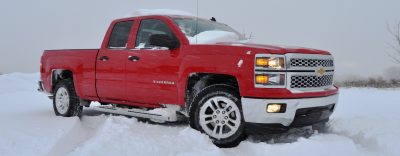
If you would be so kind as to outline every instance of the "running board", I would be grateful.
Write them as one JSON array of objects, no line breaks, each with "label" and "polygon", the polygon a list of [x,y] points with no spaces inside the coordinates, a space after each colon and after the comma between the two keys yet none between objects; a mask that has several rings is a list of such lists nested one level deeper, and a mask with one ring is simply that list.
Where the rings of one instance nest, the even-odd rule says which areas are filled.
[{"label": "running board", "polygon": [[115,106],[106,105],[108,106],[97,106],[93,107],[93,110],[104,112],[129,116],[149,119],[155,122],[173,122],[178,120],[176,111],[177,112],[176,108],[158,108],[150,110],[137,109],[133,108],[133,109],[114,107]]}]

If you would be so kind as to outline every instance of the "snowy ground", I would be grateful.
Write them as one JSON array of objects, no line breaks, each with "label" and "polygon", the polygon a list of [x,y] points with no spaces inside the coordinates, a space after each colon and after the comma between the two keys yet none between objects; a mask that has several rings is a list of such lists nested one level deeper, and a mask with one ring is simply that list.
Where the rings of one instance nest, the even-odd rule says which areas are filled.
[{"label": "snowy ground", "polygon": [[102,115],[92,110],[84,110],[85,116],[81,118],[70,118],[56,117],[53,112],[51,101],[44,95],[36,91],[37,74],[9,74],[0,76],[0,97],[1,101],[0,116],[0,155],[147,155],[277,155],[314,155],[318,156],[325,155],[400,155],[400,149],[397,144],[400,140],[400,90],[354,89],[341,89],[339,106],[331,119],[329,133],[316,133],[309,135],[312,131],[308,128],[297,129],[285,134],[275,136],[271,139],[261,139],[257,137],[253,137],[241,143],[238,147],[229,149],[220,149],[213,145],[207,136],[189,128],[184,124],[161,125],[142,122],[138,121],[134,118],[119,116]]}]

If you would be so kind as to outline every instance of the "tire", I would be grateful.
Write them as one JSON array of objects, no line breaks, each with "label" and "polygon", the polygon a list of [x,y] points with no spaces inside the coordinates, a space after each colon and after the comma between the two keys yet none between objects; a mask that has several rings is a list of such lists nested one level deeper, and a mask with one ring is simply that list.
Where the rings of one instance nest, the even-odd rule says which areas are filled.
[{"label": "tire", "polygon": [[72,80],[66,79],[68,80],[62,80],[58,82],[55,88],[55,90],[53,98],[53,107],[54,111],[57,116],[69,117],[76,116],[80,116],[82,112],[83,106],[80,105],[80,101],[79,98],[76,93]]},{"label": "tire", "polygon": [[224,148],[233,147],[239,145],[241,141],[245,139],[244,126],[244,120],[239,93],[237,93],[233,87],[226,85],[216,84],[218,85],[212,85],[205,88],[196,95],[189,109],[189,120],[191,127],[199,131],[208,135],[216,146]]}]

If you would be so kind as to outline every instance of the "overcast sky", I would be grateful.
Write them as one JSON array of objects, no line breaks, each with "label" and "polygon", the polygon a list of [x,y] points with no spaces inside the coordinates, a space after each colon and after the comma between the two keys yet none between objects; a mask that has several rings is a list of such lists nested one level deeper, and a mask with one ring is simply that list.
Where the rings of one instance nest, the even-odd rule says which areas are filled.
[{"label": "overcast sky", "polygon": [[[308,47],[330,51],[335,57],[338,76],[350,74],[363,76],[380,75],[386,67],[395,66],[386,53],[391,50],[388,44],[392,41],[386,27],[387,23],[395,23],[400,21],[400,0],[335,0],[331,1],[319,0],[248,0],[244,1],[220,0],[199,0],[199,16],[207,18],[214,16],[219,21],[232,26],[240,32],[252,33],[254,41],[259,43],[288,45]],[[175,9],[196,13],[196,0],[118,0],[63,0],[37,0],[31,1],[13,0],[3,1],[0,10],[0,20],[1,24],[0,31],[0,72],[4,73],[15,72],[38,72],[40,55],[44,49],[75,48],[99,48],[106,30],[113,19],[123,17],[139,9],[158,9],[162,8]]]}]

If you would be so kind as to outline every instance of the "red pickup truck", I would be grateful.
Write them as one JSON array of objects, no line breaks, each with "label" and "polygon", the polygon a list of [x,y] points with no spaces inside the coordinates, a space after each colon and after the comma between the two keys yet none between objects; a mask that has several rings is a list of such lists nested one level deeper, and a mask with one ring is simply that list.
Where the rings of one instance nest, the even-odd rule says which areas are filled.
[{"label": "red pickup truck", "polygon": [[[240,42],[241,35],[227,25],[212,20],[180,15],[150,15],[118,19],[112,22],[99,49],[53,50],[46,50],[41,58],[39,90],[48,93],[53,100],[53,106],[56,115],[68,117],[81,115],[83,107],[89,107],[94,100],[102,104],[92,108],[101,111],[145,118],[161,122],[171,122],[188,119],[190,126],[210,136],[214,144],[220,147],[230,147],[238,145],[248,134],[267,134],[287,131],[289,128],[305,126],[327,122],[334,110],[338,99],[338,88],[333,85],[334,63],[332,55],[326,51],[295,47],[286,47]],[[238,38],[238,43],[230,40]],[[206,42],[212,40],[218,42]]]}]

